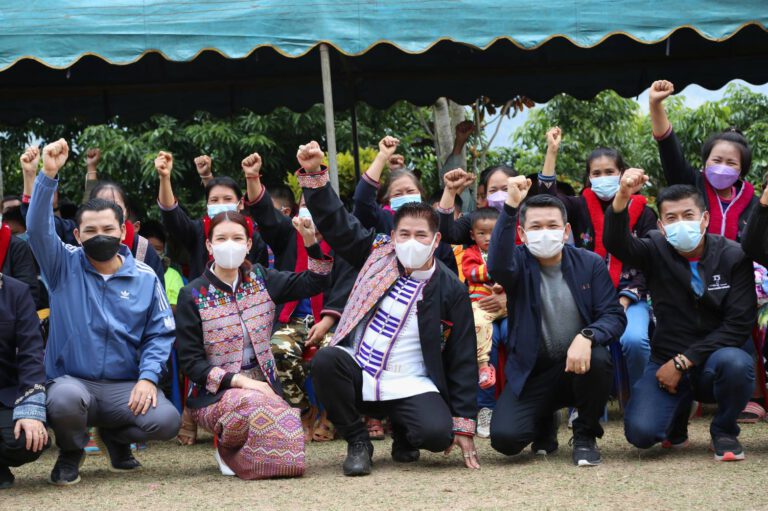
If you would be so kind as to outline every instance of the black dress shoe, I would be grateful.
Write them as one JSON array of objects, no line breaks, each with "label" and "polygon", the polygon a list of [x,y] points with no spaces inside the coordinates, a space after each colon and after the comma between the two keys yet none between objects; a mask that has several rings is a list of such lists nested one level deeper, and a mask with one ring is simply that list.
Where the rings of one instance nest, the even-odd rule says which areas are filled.
[{"label": "black dress shoe", "polygon": [[348,444],[348,449],[347,456],[343,464],[343,471],[345,476],[361,476],[371,474],[373,447],[369,441],[356,441]]},{"label": "black dress shoe", "polygon": [[79,470],[85,460],[85,451],[81,448],[80,450],[64,451],[60,451],[58,458],[52,470],[49,480],[51,484],[62,486],[74,485],[80,482]]},{"label": "black dress shoe", "polygon": [[98,428],[95,431],[94,439],[101,449],[107,452],[110,459],[109,470],[113,472],[124,472],[135,471],[141,469],[142,465],[133,455],[130,444],[123,444],[119,443],[113,439],[109,430]]},{"label": "black dress shoe", "polygon": [[400,463],[410,463],[418,461],[420,457],[420,451],[412,446],[411,446],[402,430],[397,427],[393,427],[392,437],[393,437],[392,449],[391,453],[393,461]]},{"label": "black dress shoe", "polygon": [[15,478],[9,468],[4,466],[0,466],[0,490],[5,489],[11,488],[14,484]]}]

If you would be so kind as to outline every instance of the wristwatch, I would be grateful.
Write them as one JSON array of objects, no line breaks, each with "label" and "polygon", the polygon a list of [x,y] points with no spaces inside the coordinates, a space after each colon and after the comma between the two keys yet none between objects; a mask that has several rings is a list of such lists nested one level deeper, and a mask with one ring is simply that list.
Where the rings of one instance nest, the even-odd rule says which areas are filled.
[{"label": "wristwatch", "polygon": [[595,331],[589,328],[585,328],[580,331],[580,335],[590,340],[593,347],[595,344]]}]

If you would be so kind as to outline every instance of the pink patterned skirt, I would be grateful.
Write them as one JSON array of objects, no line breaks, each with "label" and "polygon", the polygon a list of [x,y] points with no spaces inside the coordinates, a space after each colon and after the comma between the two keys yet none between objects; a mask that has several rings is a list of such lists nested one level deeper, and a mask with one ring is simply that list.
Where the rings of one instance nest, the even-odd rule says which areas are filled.
[{"label": "pink patterned skirt", "polygon": [[291,407],[282,399],[275,395],[267,395],[257,390],[231,389],[226,391],[218,402],[194,412],[198,424],[218,437],[218,451],[222,459],[240,478],[249,480],[279,477],[293,477],[303,475],[305,468],[304,438],[299,410]]}]

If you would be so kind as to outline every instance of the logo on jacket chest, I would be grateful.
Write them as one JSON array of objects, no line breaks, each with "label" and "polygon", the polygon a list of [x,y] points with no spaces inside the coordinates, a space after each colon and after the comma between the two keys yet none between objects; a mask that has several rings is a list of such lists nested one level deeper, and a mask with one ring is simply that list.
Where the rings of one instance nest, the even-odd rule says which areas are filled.
[{"label": "logo on jacket chest", "polygon": [[124,290],[120,292],[120,298],[124,300],[129,300],[130,298],[130,292],[126,290]]},{"label": "logo on jacket chest", "polygon": [[721,275],[717,274],[712,276],[712,282],[708,286],[708,291],[717,291],[730,289],[730,285],[726,282],[723,281]]}]

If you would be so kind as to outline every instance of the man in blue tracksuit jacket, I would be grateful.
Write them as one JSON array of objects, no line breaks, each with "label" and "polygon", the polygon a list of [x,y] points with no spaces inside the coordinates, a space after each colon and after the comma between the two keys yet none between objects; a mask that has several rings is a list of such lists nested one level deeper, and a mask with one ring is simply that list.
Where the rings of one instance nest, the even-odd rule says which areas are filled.
[{"label": "man in blue tracksuit jacket", "polygon": [[[51,312],[49,337],[45,356],[48,418],[61,452],[49,478],[53,484],[67,485],[79,482],[79,467],[83,461],[89,426],[98,426],[99,439],[110,458],[113,472],[138,469],[141,465],[131,454],[130,443],[173,438],[178,431],[180,418],[174,406],[156,389],[174,341],[175,327],[172,312],[159,281],[151,268],[133,258],[128,248],[120,243],[126,233],[122,210],[111,201],[93,199],[82,206],[77,214],[75,236],[82,246],[77,248],[61,242],[55,230],[51,205],[58,183],[56,176],[68,157],[68,148],[64,139],[45,146],[43,171],[36,178],[27,219],[29,242],[50,295]],[[35,159],[34,152],[28,150],[22,157],[23,161]]]},{"label": "man in blue tracksuit jacket", "polygon": [[[557,449],[557,424],[553,419],[553,412],[565,406],[575,406],[579,416],[573,423],[573,461],[578,466],[589,466],[601,463],[601,456],[595,440],[604,433],[599,421],[607,401],[612,379],[612,365],[607,346],[621,336],[626,325],[626,318],[605,264],[597,254],[565,244],[570,234],[565,207],[557,198],[545,195],[534,196],[523,202],[530,187],[530,179],[519,176],[508,179],[508,198],[494,229],[488,253],[488,270],[494,281],[504,287],[508,298],[509,331],[506,346],[508,355],[506,368],[507,384],[499,398],[491,422],[491,447],[507,455],[517,454],[532,442],[535,454],[547,454]],[[525,245],[514,246],[517,234]]]}]

